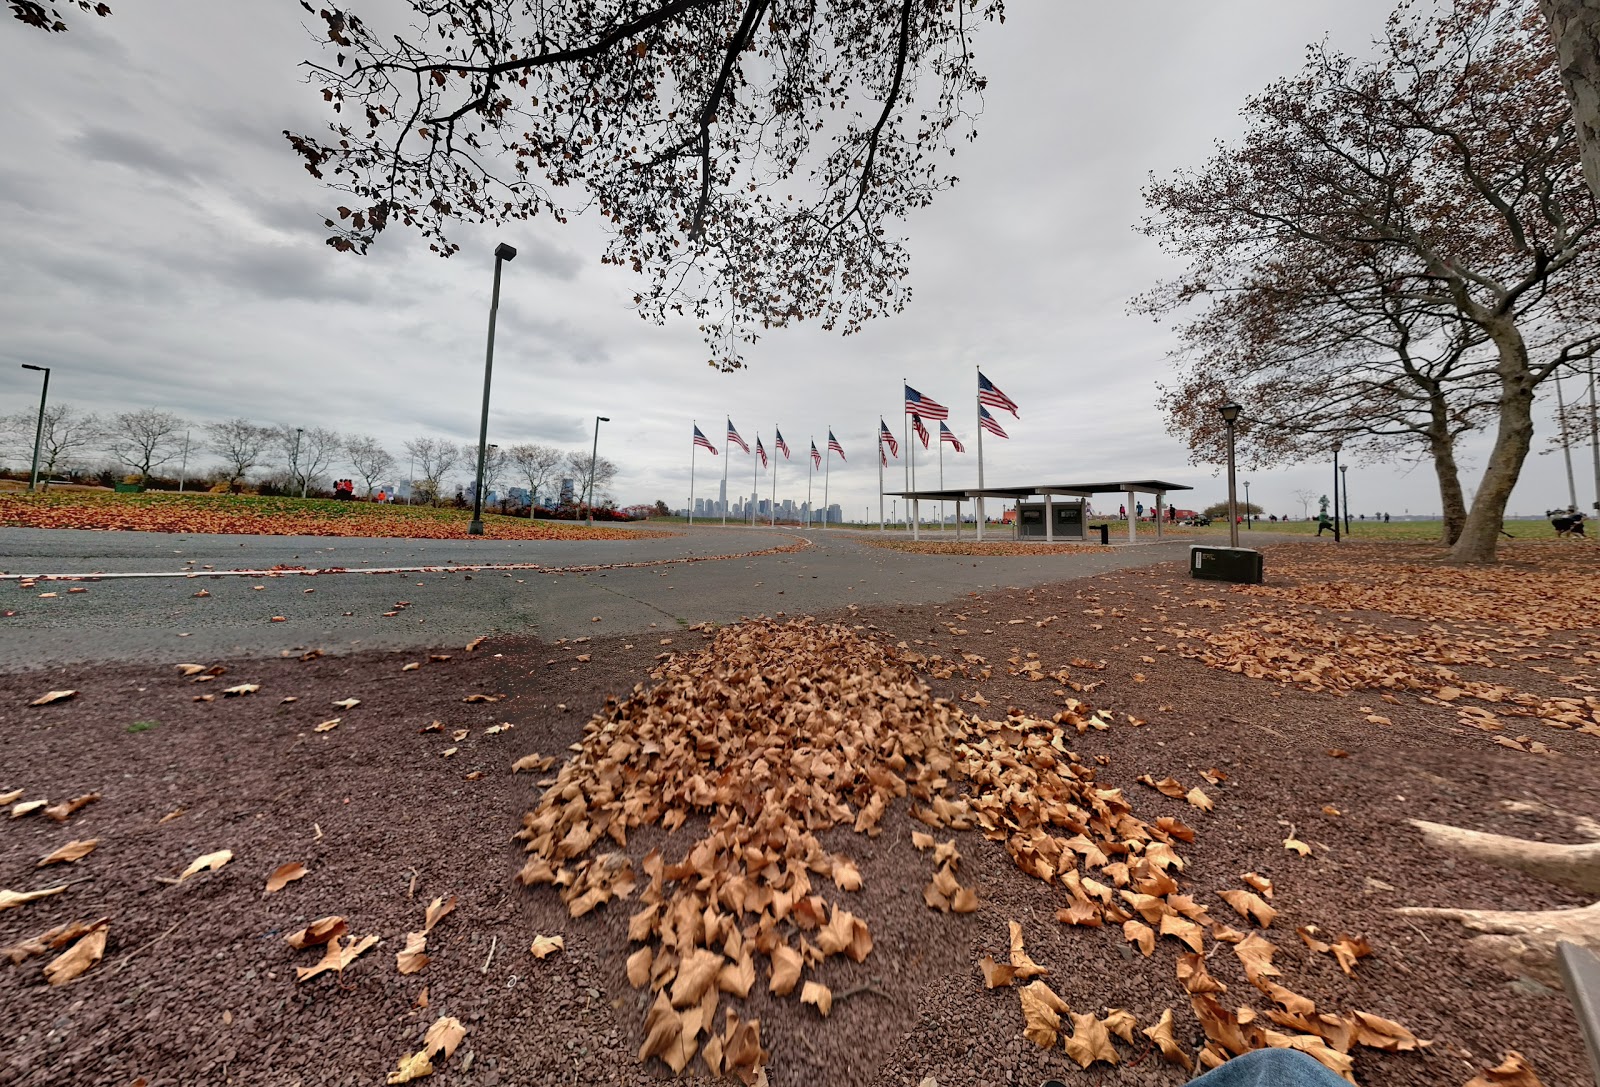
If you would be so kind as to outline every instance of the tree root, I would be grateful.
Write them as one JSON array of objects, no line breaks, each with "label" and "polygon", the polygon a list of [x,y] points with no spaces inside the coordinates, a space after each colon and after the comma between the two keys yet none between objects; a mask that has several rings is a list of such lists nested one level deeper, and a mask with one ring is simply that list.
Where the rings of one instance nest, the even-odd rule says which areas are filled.
[{"label": "tree root", "polygon": [[1503,911],[1442,908],[1405,907],[1395,911],[1403,916],[1456,921],[1473,930],[1485,934],[1471,939],[1469,945],[1489,959],[1516,974],[1524,974],[1556,987],[1561,985],[1555,961],[1556,942],[1566,941],[1600,954],[1600,902],[1585,907],[1542,911]]},{"label": "tree root", "polygon": [[1498,867],[1519,871],[1557,885],[1588,894],[1600,894],[1600,842],[1577,844],[1555,844],[1531,841],[1418,820],[1411,820],[1412,825],[1420,830],[1427,845]]}]

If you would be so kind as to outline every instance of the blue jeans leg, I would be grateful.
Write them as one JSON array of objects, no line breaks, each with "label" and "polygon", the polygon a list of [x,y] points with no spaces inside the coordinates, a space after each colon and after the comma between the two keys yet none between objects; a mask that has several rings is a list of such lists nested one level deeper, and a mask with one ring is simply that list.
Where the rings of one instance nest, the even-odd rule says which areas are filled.
[{"label": "blue jeans leg", "polygon": [[1250,1052],[1235,1058],[1192,1081],[1188,1087],[1347,1087],[1345,1080],[1305,1053],[1291,1049],[1268,1048]]}]

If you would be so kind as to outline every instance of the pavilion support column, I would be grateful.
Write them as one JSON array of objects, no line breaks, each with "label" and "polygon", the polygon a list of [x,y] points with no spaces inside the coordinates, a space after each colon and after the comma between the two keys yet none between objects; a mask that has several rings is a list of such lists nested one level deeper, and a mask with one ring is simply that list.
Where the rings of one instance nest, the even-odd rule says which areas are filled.
[{"label": "pavilion support column", "polygon": [[1163,495],[1160,491],[1156,493],[1154,504],[1156,531],[1156,536],[1159,541],[1164,536],[1163,529]]},{"label": "pavilion support column", "polygon": [[1053,509],[1052,494],[1046,493],[1044,497],[1046,528],[1045,538],[1048,545],[1054,542],[1053,529]]},{"label": "pavilion support column", "polygon": [[1135,492],[1131,491],[1125,492],[1126,496],[1125,508],[1127,513],[1128,525],[1128,543],[1136,543],[1137,507],[1135,499]]},{"label": "pavilion support column", "polygon": [[913,541],[919,540],[920,515],[920,500],[916,498],[911,499],[912,513],[912,533]]},{"label": "pavilion support column", "polygon": [[961,538],[961,502],[958,497],[955,501],[955,538],[958,543]]},{"label": "pavilion support column", "polygon": [[975,500],[975,508],[976,540],[981,543],[984,539],[985,500],[980,494]]}]

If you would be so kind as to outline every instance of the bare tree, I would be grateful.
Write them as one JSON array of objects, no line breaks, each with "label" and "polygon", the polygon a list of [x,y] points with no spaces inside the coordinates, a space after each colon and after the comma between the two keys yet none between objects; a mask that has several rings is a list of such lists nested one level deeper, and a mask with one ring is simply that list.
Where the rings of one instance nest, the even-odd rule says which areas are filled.
[{"label": "bare tree", "polygon": [[414,462],[412,488],[419,498],[434,504],[439,500],[441,486],[446,476],[456,468],[461,458],[461,448],[454,443],[445,440],[426,437],[421,437],[405,442],[405,450]]},{"label": "bare tree", "polygon": [[592,493],[590,492],[591,482],[590,474],[591,454],[587,452],[573,452],[567,456],[567,467],[584,495],[583,501],[592,506],[597,504],[595,495],[600,494],[614,479],[618,472],[618,467],[605,457],[599,457],[593,460],[594,472],[592,482]]},{"label": "bare tree", "polygon": [[[1531,0],[1464,0],[1431,12],[1402,8],[1392,18],[1375,60],[1361,60],[1314,48],[1300,75],[1277,82],[1246,103],[1246,133],[1238,146],[1221,148],[1204,169],[1153,184],[1145,194],[1154,216],[1145,228],[1169,250],[1189,257],[1190,268],[1166,293],[1172,307],[1217,298],[1299,260],[1303,287],[1388,294],[1451,314],[1486,341],[1496,434],[1485,471],[1450,554],[1458,562],[1494,562],[1505,508],[1533,441],[1532,406],[1538,385],[1558,369],[1595,352],[1600,336],[1586,308],[1600,288],[1600,218],[1582,173],[1572,116],[1562,88],[1556,57]],[[1350,278],[1370,251],[1391,274],[1386,281]]]},{"label": "bare tree", "polygon": [[1311,490],[1302,488],[1294,491],[1294,497],[1302,503],[1302,519],[1309,519],[1309,504],[1316,496],[1315,492]]},{"label": "bare tree", "polygon": [[485,451],[483,484],[485,496],[492,492],[497,492],[500,483],[505,476],[509,467],[509,456],[507,450],[497,445],[490,445]]},{"label": "bare tree", "polygon": [[547,492],[557,479],[567,456],[564,451],[552,446],[530,443],[512,446],[509,451],[511,465],[522,479],[526,479],[530,495],[530,503],[537,505],[540,492]]},{"label": "bare tree", "polygon": [[364,481],[366,497],[370,497],[378,481],[393,472],[395,465],[394,457],[376,440],[369,436],[357,435],[348,437],[345,442],[344,451],[357,473]]},{"label": "bare tree", "polygon": [[290,489],[298,489],[302,497],[306,496],[311,486],[333,463],[343,448],[342,437],[336,432],[327,428],[298,428],[280,426],[275,429],[275,440],[287,470]]},{"label": "bare tree", "polygon": [[107,422],[103,434],[104,448],[118,461],[138,474],[142,483],[148,479],[152,469],[170,462],[178,456],[183,446],[182,435],[189,424],[174,414],[156,409],[143,409],[115,415]]},{"label": "bare tree", "polygon": [[257,424],[241,417],[219,422],[205,424],[204,428],[208,436],[207,448],[222,459],[221,472],[231,492],[237,492],[250,470],[264,463],[268,451],[278,433],[271,427]]},{"label": "bare tree", "polygon": [[60,471],[69,470],[77,464],[81,454],[94,447],[101,437],[101,421],[93,413],[81,413],[65,402],[46,406],[42,434],[38,428],[38,409],[25,411],[0,422],[0,430],[6,434],[5,450],[31,466],[35,439],[38,438],[40,483],[41,489],[47,488],[50,477]]}]

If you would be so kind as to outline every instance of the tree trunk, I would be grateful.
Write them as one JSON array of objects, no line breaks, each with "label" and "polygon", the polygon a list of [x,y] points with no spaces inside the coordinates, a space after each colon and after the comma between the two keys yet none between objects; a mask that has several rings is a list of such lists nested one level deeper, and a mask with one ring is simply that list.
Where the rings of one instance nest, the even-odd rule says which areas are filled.
[{"label": "tree trunk", "polygon": [[1455,544],[1460,536],[1467,517],[1467,508],[1455,455],[1454,440],[1450,433],[1448,407],[1441,392],[1435,387],[1429,393],[1431,421],[1428,430],[1429,446],[1438,481],[1443,516],[1442,541],[1447,547]]},{"label": "tree trunk", "polygon": [[1451,561],[1463,563],[1494,563],[1505,510],[1533,440],[1532,412],[1535,383],[1529,369],[1526,345],[1512,318],[1501,317],[1483,324],[1498,348],[1499,359],[1497,367],[1501,391],[1498,411],[1499,421],[1495,442],[1487,467],[1460,534],[1450,553]]},{"label": "tree trunk", "polygon": [[1585,177],[1592,192],[1600,200],[1600,0],[1541,0],[1541,7],[1550,26],[1557,50],[1562,79],[1573,108]]}]

